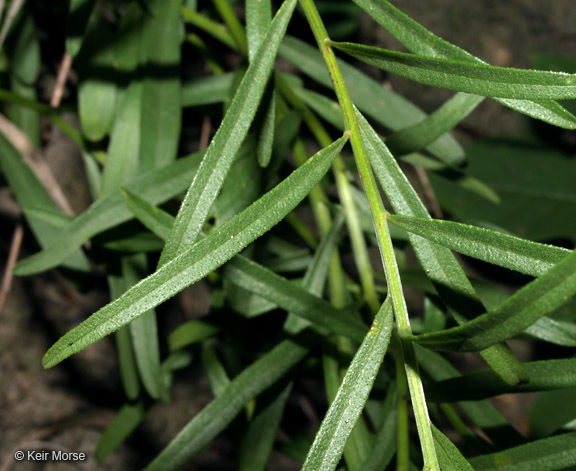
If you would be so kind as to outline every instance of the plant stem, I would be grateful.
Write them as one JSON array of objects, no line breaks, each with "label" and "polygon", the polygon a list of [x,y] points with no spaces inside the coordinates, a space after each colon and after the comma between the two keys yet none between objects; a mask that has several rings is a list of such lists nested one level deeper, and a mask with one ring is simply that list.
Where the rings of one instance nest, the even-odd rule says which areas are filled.
[{"label": "plant stem", "polygon": [[355,114],[355,109],[347,89],[330,43],[329,37],[316,8],[313,0],[299,0],[302,6],[325,61],[339,102],[343,112],[346,129],[350,134],[350,138],[359,173],[370,205],[383,261],[389,292],[392,298],[400,339],[401,352],[408,382],[424,459],[424,470],[440,471],[436,453],[423,388],[413,345],[410,341],[400,338],[411,331],[408,314],[396,260],[386,219],[387,212],[384,207],[369,163]]}]

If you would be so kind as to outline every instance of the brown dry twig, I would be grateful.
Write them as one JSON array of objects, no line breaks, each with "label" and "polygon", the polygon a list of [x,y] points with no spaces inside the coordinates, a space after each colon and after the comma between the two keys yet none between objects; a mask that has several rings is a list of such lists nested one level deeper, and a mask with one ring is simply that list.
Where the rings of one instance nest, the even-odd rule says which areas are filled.
[{"label": "brown dry twig", "polygon": [[8,259],[4,270],[4,274],[1,287],[0,288],[0,313],[2,312],[8,295],[11,288],[13,277],[12,270],[18,258],[23,236],[23,225],[19,222],[14,230],[10,247]]}]

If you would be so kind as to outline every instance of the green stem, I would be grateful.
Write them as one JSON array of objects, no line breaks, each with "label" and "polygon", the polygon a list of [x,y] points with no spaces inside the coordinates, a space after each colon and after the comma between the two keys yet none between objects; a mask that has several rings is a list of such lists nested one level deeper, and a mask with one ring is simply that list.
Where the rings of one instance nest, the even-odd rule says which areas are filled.
[{"label": "green stem", "polygon": [[[392,298],[398,329],[399,337],[411,333],[410,323],[396,260],[386,219],[387,214],[382,201],[369,163],[352,102],[330,43],[329,37],[316,8],[313,0],[299,0],[302,6],[325,61],[339,102],[343,112],[346,129],[350,134],[351,143],[359,172],[371,209],[384,266],[389,292]],[[424,461],[424,470],[440,471],[436,453],[423,388],[413,345],[410,341],[400,339],[401,347],[400,351],[404,358],[405,370],[415,415]]]},{"label": "green stem", "polygon": [[[369,259],[367,247],[355,203],[352,197],[351,185],[347,177],[344,162],[338,155],[333,164],[333,171],[340,199],[342,203],[351,240],[354,257],[360,278],[364,299],[374,315],[380,306],[375,286],[372,267]],[[302,118],[322,147],[329,145],[332,140],[325,128],[315,115],[296,95],[281,77],[277,76],[276,83],[279,90],[294,108],[302,112]]]}]

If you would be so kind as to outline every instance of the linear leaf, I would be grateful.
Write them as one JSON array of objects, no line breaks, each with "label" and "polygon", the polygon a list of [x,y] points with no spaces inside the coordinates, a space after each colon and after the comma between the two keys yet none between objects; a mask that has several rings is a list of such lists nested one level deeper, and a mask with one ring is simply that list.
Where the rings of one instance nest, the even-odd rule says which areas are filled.
[{"label": "linear leaf", "polygon": [[576,347],[576,324],[552,319],[547,317],[543,317],[524,330],[523,333],[535,338],[558,345],[569,347]]},{"label": "linear leaf", "polygon": [[205,222],[211,208],[221,188],[222,184],[245,137],[256,112],[273,66],[278,47],[286,29],[295,5],[295,0],[286,0],[276,15],[261,48],[250,65],[220,126],[207,150],[201,165],[183,202],[159,262],[160,266],[180,253],[181,248],[195,242]]},{"label": "linear leaf", "polygon": [[[510,425],[507,419],[488,401],[462,401],[457,404],[471,420],[479,428],[491,439],[493,443],[497,443],[501,446],[513,446],[524,442],[524,439],[516,429]],[[439,382],[454,378],[460,378],[461,374],[449,361],[437,353],[416,345],[415,344],[418,362],[422,369],[434,381]],[[428,385],[426,390],[428,398]]]},{"label": "linear leaf", "polygon": [[569,250],[546,244],[541,244],[496,231],[450,221],[409,217],[400,215],[391,215],[388,220],[406,230],[463,254],[500,266],[533,276],[538,276],[544,274],[557,263],[572,252]]},{"label": "linear leaf", "polygon": [[[90,238],[95,235],[133,218],[132,212],[124,205],[120,191],[94,202],[85,212],[75,218],[73,222],[58,234],[57,240],[53,240],[44,250],[18,263],[14,269],[15,274],[22,276],[37,273],[54,267],[58,265]],[[126,187],[133,192],[145,196],[148,201],[153,204],[159,204],[172,198],[186,189],[198,168],[203,153],[199,152],[188,157],[180,159],[169,166],[161,169],[148,172]],[[41,185],[32,185],[27,188],[37,188]]]},{"label": "linear leaf", "polygon": [[180,67],[181,55],[180,50],[181,28],[180,20],[181,0],[153,0],[146,3],[152,16],[146,22],[143,38],[146,55],[144,69],[140,145],[140,164],[143,171],[166,166],[176,158],[178,149],[181,126],[181,94]]},{"label": "linear leaf", "polygon": [[[168,393],[161,374],[160,361],[160,355],[158,339],[156,315],[155,310],[150,310],[129,325],[135,359],[142,383],[151,397],[155,399],[166,398]],[[137,254],[132,257],[122,257],[122,270],[127,289],[136,284],[147,270],[147,260],[145,254]]]},{"label": "linear leaf", "polygon": [[219,328],[196,319],[193,319],[180,325],[172,332],[168,338],[168,344],[171,352],[180,349],[209,338],[213,336],[219,332]]},{"label": "linear leaf", "polygon": [[549,72],[509,68],[444,59],[433,58],[383,49],[359,44],[331,42],[334,47],[368,64],[398,75],[427,85],[450,89],[483,96],[518,99],[576,99],[576,75],[557,72]]},{"label": "linear leaf", "polygon": [[334,470],[340,460],[349,436],[363,409],[387,349],[392,329],[393,318],[391,301],[387,299],[376,316],[373,324],[354,357],[349,367],[336,396],[329,409],[321,425],[302,468],[304,470]]},{"label": "linear leaf", "polygon": [[466,459],[462,455],[456,446],[439,430],[432,424],[432,431],[435,444],[435,448],[442,471],[474,471],[474,469]]},{"label": "linear leaf", "polygon": [[244,436],[240,449],[240,453],[238,471],[265,471],[268,459],[273,447],[276,435],[289,394],[292,388],[292,383],[289,383],[277,396],[277,397],[258,412],[251,422]]},{"label": "linear leaf", "polygon": [[162,267],[128,291],[120,298],[104,307],[81,324],[58,340],[47,353],[43,363],[45,367],[51,367],[68,357],[130,322],[220,266],[277,223],[300,202],[323,176],[346,141],[346,137],[342,137],[331,145],[319,152],[272,190],[266,194],[248,208],[218,228],[208,237],[202,240]]},{"label": "linear leaf", "polygon": [[[484,97],[462,93],[458,93],[431,114],[425,119],[411,126],[398,131],[387,138],[386,143],[392,153],[397,156],[419,151],[431,145],[440,137],[451,130],[472,112],[482,101]],[[458,164],[461,159],[453,161],[453,164]]]},{"label": "linear leaf", "polygon": [[[361,111],[390,129],[396,131],[415,124],[425,119],[427,115],[418,107],[403,97],[382,85],[343,61],[337,61],[346,82],[355,86],[349,86],[349,92],[354,103]],[[290,62],[302,72],[323,85],[328,87],[332,87],[329,75],[323,63],[320,52],[315,48],[298,39],[287,36],[282,43],[280,50],[280,55]],[[462,160],[463,149],[451,135],[444,135],[430,146],[430,151],[439,158],[451,162]]]},{"label": "linear leaf", "polygon": [[[386,0],[375,1],[371,0],[354,0],[355,3],[363,9],[403,44],[408,50],[419,55],[463,61],[474,62],[484,64],[482,60],[437,36],[395,7]],[[500,99],[495,100],[515,110],[537,119],[540,119],[551,124],[573,130],[576,126],[576,117],[555,101],[547,100],[530,101],[522,100]]]},{"label": "linear leaf", "polygon": [[129,403],[125,404],[107,427],[100,438],[94,452],[95,457],[98,462],[102,462],[127,439],[145,417],[145,410],[142,400],[133,404]]},{"label": "linear leaf", "polygon": [[[115,334],[116,345],[118,357],[120,374],[125,394],[129,400],[134,400],[138,398],[141,389],[139,377],[131,338],[129,328],[125,327],[118,330]],[[127,288],[125,280],[122,275],[118,276],[110,275],[108,281],[111,299],[117,299]]]},{"label": "linear leaf", "polygon": [[181,93],[181,103],[182,107],[192,107],[201,105],[205,105],[223,102],[228,98],[229,91],[233,82],[233,72],[208,77],[204,77],[183,83]]},{"label": "linear leaf", "polygon": [[[327,266],[342,221],[341,217],[334,222],[330,232],[323,240],[302,282],[301,288],[266,268],[240,255],[231,260],[226,268],[225,277],[236,285],[256,294],[261,298],[269,301],[298,317],[299,322],[289,316],[284,328],[292,334],[299,332],[311,322],[319,326],[323,326],[336,333],[362,340],[365,330],[364,324],[345,312],[334,307],[318,296],[325,281]],[[160,235],[166,233],[171,225],[172,217],[138,197],[127,193],[126,197],[132,200],[129,205],[140,220],[145,221]],[[183,342],[182,337],[195,339],[195,335],[184,323],[182,335],[176,330],[170,337],[171,348],[176,348],[172,342]],[[195,332],[196,326],[189,326]],[[172,335],[179,335],[172,341]]]},{"label": "linear leaf", "polygon": [[490,370],[485,370],[427,385],[427,398],[435,402],[474,401],[502,394],[532,392],[568,388],[576,386],[576,358],[530,362],[524,364],[529,375],[531,381],[513,386],[506,384]]},{"label": "linear leaf", "polygon": [[543,275],[529,283],[498,307],[458,327],[438,332],[411,337],[421,345],[432,349],[450,351],[478,351],[519,334],[538,319],[551,313],[563,304],[576,293],[576,251],[570,254]]},{"label": "linear leaf", "polygon": [[213,439],[231,422],[247,403],[274,383],[305,357],[310,348],[299,339],[295,340],[285,340],[281,342],[269,352],[244,370],[230,382],[219,397],[211,402],[188,423],[146,469],[150,471],[163,471],[169,469],[181,469],[197,453],[203,449]]},{"label": "linear leaf", "polygon": [[[457,322],[463,323],[467,320],[483,313],[485,310],[462,268],[450,250],[436,245],[418,236],[409,235],[411,243],[427,275],[446,304],[450,307]],[[398,213],[424,218],[430,218],[428,212],[391,154],[378,135],[361,114],[357,113],[362,137],[376,175],[394,210]],[[520,363],[506,345],[498,345],[482,353],[483,358],[508,382],[514,384],[526,378]]]},{"label": "linear leaf", "polygon": [[270,25],[272,17],[270,0],[246,0],[246,35],[248,46],[248,51],[250,62],[254,59],[255,55],[263,40]]},{"label": "linear leaf", "polygon": [[[3,133],[0,133],[0,162],[3,174],[9,184],[12,191],[21,207],[39,207],[48,211],[61,214],[60,210],[46,189],[26,162],[21,154],[6,138]],[[59,226],[50,221],[46,221],[33,214],[25,214],[28,222],[36,238],[42,247],[48,247],[53,244],[58,245]],[[80,270],[89,270],[89,264],[83,253],[77,247],[64,255],[61,260],[68,267]]]},{"label": "linear leaf", "polygon": [[275,303],[282,308],[334,333],[361,341],[365,334],[366,329],[363,323],[348,313],[334,307],[322,299],[309,293],[305,290],[296,286],[273,272],[243,257],[237,257],[227,265],[226,277],[243,288],[257,294],[261,297]]},{"label": "linear leaf", "polygon": [[110,195],[119,189],[122,184],[128,182],[137,174],[139,165],[139,155],[141,131],[140,121],[142,109],[143,87],[141,81],[133,81],[122,95],[116,111],[116,117],[111,134],[108,152],[102,175],[101,195]]},{"label": "linear leaf", "polygon": [[86,35],[82,52],[78,57],[80,81],[78,95],[78,110],[84,136],[93,141],[98,141],[105,137],[109,131],[114,120],[117,97],[117,86],[115,82],[115,43],[102,39],[114,36],[114,30],[106,19],[102,15],[98,15],[95,21],[91,23]]},{"label": "linear leaf", "polygon": [[563,469],[572,469],[576,464],[576,433],[568,433],[535,441],[513,448],[499,452],[472,458],[470,461],[476,471],[553,471]]}]

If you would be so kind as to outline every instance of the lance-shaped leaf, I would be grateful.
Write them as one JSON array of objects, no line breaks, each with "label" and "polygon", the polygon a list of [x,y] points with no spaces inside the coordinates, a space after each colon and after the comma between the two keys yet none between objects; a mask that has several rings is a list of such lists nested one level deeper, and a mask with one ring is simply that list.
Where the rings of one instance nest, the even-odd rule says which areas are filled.
[{"label": "lance-shaped leaf", "polygon": [[[444,301],[451,309],[456,320],[461,323],[486,311],[462,268],[450,250],[436,245],[421,237],[410,235],[410,241],[427,275]],[[394,210],[399,213],[424,218],[431,218],[422,202],[393,157],[378,135],[362,115],[357,113],[358,120],[363,140],[374,171]],[[508,347],[502,344],[481,353],[490,366],[509,383],[514,384],[526,378],[522,366]]]},{"label": "lance-shaped leaf", "polygon": [[458,93],[425,119],[411,126],[398,131],[386,139],[386,144],[394,155],[400,155],[409,154],[413,152],[419,151],[432,144],[443,135],[451,130],[472,112],[482,101],[484,97],[462,93]]},{"label": "lance-shaped leaf", "polygon": [[391,302],[389,298],[382,306],[376,316],[373,324],[354,357],[348,369],[344,379],[324,419],[312,445],[302,469],[307,470],[334,470],[340,460],[349,436],[353,429],[363,409],[387,349],[392,329],[393,318]]},{"label": "lance-shaped leaf", "polygon": [[123,406],[118,413],[110,423],[103,433],[98,443],[94,452],[97,461],[101,463],[130,436],[145,416],[145,408],[142,400],[135,403],[128,403]]},{"label": "lance-shaped leaf", "polygon": [[483,96],[518,99],[576,99],[576,75],[557,72],[547,72],[535,70],[509,68],[421,56],[352,43],[331,42],[333,46],[359,60],[392,73],[424,84]]},{"label": "lance-shaped leaf", "polygon": [[272,16],[271,11],[271,4],[270,0],[248,0],[246,3],[246,35],[248,47],[249,60],[253,60],[259,47],[266,35],[266,33],[270,25]]},{"label": "lance-shaped leaf", "polygon": [[237,285],[257,294],[263,298],[273,302],[284,309],[334,333],[360,341],[364,336],[366,329],[363,322],[345,312],[334,307],[329,303],[299,287],[262,266],[255,263],[244,257],[237,257],[227,265],[226,276]]},{"label": "lance-shaped leaf", "polygon": [[507,385],[490,370],[484,370],[467,375],[427,385],[427,398],[436,402],[473,401],[508,393],[521,393],[568,388],[576,386],[576,358],[530,362],[524,364],[529,375],[531,381],[514,386]]},{"label": "lance-shaped leaf", "polygon": [[277,223],[297,205],[320,180],[326,172],[346,141],[346,137],[342,137],[331,145],[321,151],[294,172],[286,179],[245,210],[221,226],[211,234],[163,266],[129,290],[124,295],[101,309],[77,327],[66,334],[55,343],[46,354],[43,361],[44,367],[51,367],[73,354],[120,328],[171,297],[189,285],[199,280],[231,258]]},{"label": "lance-shaped leaf", "polygon": [[[14,274],[22,276],[37,273],[54,267],[58,265],[90,238],[95,235],[133,218],[133,214],[124,204],[120,192],[118,191],[93,203],[86,211],[77,217],[50,242],[43,251],[21,261],[15,266]],[[203,153],[200,152],[179,160],[167,167],[146,173],[132,183],[128,184],[127,188],[138,194],[144,195],[151,204],[160,204],[181,193],[187,188],[199,165]],[[35,189],[38,185],[27,187]]]},{"label": "lance-shaped leaf", "polygon": [[[407,49],[416,54],[432,57],[484,64],[482,60],[437,36],[395,7],[386,0],[375,1],[371,0],[352,0],[401,42]],[[570,129],[576,128],[576,118],[556,101],[548,100],[528,101],[524,100],[502,99],[495,100],[515,110],[554,125]]]},{"label": "lance-shaped leaf", "polygon": [[268,353],[246,368],[225,387],[220,396],[211,402],[186,425],[170,443],[155,459],[146,469],[150,471],[163,471],[169,469],[182,469],[186,463],[220,433],[231,422],[247,403],[275,382],[305,357],[310,347],[302,336],[294,340],[285,340],[281,342]]},{"label": "lance-shaped leaf", "polygon": [[[54,214],[62,215],[66,218],[52,198],[50,194],[24,159],[23,155],[5,138],[4,134],[0,133],[0,163],[3,174],[19,204],[22,208],[33,207],[40,207]],[[26,214],[27,221],[41,246],[48,247],[59,243],[59,231],[58,223],[38,217],[34,214]],[[65,254],[61,260],[69,267],[85,271],[89,269],[89,262],[76,247]]]},{"label": "lance-shaped leaf", "polygon": [[546,244],[537,243],[497,231],[482,228],[450,221],[420,218],[398,215],[390,215],[389,220],[405,230],[418,235],[463,254],[500,266],[526,274],[536,276],[544,274],[557,263],[572,252],[569,250]]},{"label": "lance-shaped leaf", "polygon": [[432,424],[432,429],[436,451],[442,471],[474,471],[474,469],[466,459],[462,455],[456,446],[439,430]]},{"label": "lance-shaped leaf", "polygon": [[182,204],[160,260],[160,266],[175,257],[180,252],[181,247],[194,243],[202,228],[227,174],[255,115],[274,63],[278,47],[285,32],[296,2],[292,0],[287,0],[282,6],[273,20],[267,35],[247,71],[224,118],[209,147],[198,171]]},{"label": "lance-shaped leaf", "polygon": [[177,154],[181,127],[181,86],[180,73],[181,49],[180,42],[182,37],[180,20],[181,0],[153,0],[146,3],[150,15],[144,19],[144,32],[143,36],[145,59],[142,99],[141,127],[139,157],[141,169],[145,171],[167,165],[175,159]]},{"label": "lance-shaped leaf", "polygon": [[576,293],[576,252],[573,251],[545,274],[529,283],[498,307],[458,327],[429,334],[424,334],[411,337],[421,345],[435,350],[456,351],[480,351],[490,346],[519,334],[538,319],[551,313],[563,304]]},{"label": "lance-shaped leaf", "polygon": [[[364,324],[347,312],[337,309],[318,296],[325,281],[328,260],[335,242],[335,238],[343,221],[339,218],[319,248],[300,287],[262,266],[238,254],[226,267],[225,277],[236,285],[256,294],[298,317],[299,322],[289,316],[284,328],[293,335],[312,323],[336,333],[361,341],[366,329]],[[165,238],[174,219],[163,211],[153,206],[135,194],[126,192],[125,197],[128,205],[139,220],[149,227],[159,236]],[[180,327],[184,330],[184,335],[188,336],[186,324]],[[172,346],[172,338],[180,328],[169,338]],[[189,335],[194,339],[196,334]]]},{"label": "lance-shaped leaf", "polygon": [[229,91],[233,82],[233,73],[225,73],[223,74],[199,78],[182,84],[181,97],[181,103],[182,107],[190,107],[224,102],[228,97]]},{"label": "lance-shaped leaf", "polygon": [[[396,131],[415,124],[426,118],[426,114],[418,107],[400,95],[384,87],[378,82],[339,59],[338,63],[346,83],[350,84],[349,91],[354,104],[364,113],[389,128]],[[330,78],[320,53],[317,49],[296,38],[287,36],[284,40],[280,49],[280,55],[289,61],[303,73],[309,76],[314,80],[328,87],[332,86]],[[439,158],[449,163],[461,161],[463,156],[463,149],[452,136],[445,134],[432,144],[429,150]]]},{"label": "lance-shaped leaf", "polygon": [[535,441],[509,449],[494,453],[473,458],[470,461],[476,471],[503,471],[507,470],[528,471],[553,471],[563,469],[573,469],[576,464],[576,432],[573,432]]}]

